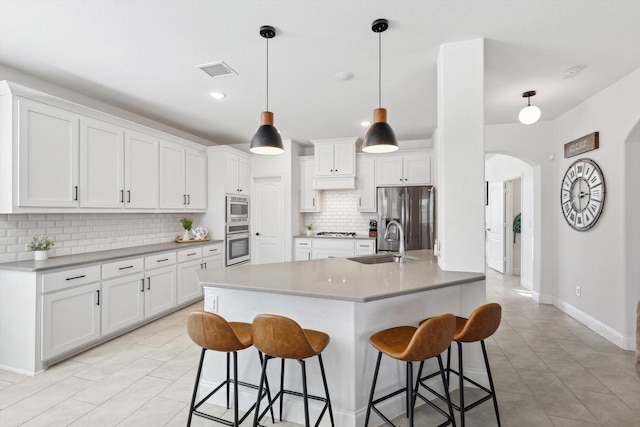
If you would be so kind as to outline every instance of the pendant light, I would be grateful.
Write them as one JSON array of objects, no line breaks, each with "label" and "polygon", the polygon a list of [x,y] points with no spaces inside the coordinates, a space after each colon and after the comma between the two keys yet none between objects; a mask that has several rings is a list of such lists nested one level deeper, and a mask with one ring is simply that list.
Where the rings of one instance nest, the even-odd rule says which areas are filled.
[{"label": "pendant light", "polygon": [[373,123],[365,135],[362,151],[369,153],[385,153],[394,151],[398,149],[398,143],[394,131],[387,122],[387,113],[386,109],[381,107],[381,33],[388,29],[388,21],[385,19],[377,19],[372,24],[372,31],[378,33],[379,43],[378,85],[379,99],[378,108],[374,110]]},{"label": "pendant light", "polygon": [[268,71],[269,65],[269,54],[268,45],[269,39],[274,38],[276,34],[275,28],[271,26],[261,26],[259,33],[267,41],[266,56],[267,61],[266,74],[266,111],[261,112],[261,125],[257,130],[251,141],[250,148],[251,153],[269,155],[280,154],[284,152],[281,136],[277,129],[273,125],[273,113],[269,111],[269,75]]},{"label": "pendant light", "polygon": [[522,97],[528,98],[528,105],[521,110],[518,117],[521,123],[526,124],[532,124],[538,121],[541,115],[540,109],[536,106],[532,106],[530,103],[530,98],[536,95],[536,91],[527,91],[522,94]]}]

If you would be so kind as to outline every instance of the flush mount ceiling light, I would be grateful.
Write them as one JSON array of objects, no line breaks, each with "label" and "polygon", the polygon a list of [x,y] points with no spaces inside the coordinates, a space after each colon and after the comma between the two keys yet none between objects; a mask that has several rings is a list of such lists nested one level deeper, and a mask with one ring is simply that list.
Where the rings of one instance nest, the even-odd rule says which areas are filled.
[{"label": "flush mount ceiling light", "polygon": [[373,125],[372,124],[365,136],[362,151],[369,153],[385,153],[394,151],[398,149],[398,143],[394,132],[390,125],[386,122],[387,118],[387,112],[385,108],[381,108],[381,33],[387,30],[389,22],[385,19],[377,19],[372,24],[372,31],[378,34],[379,41],[378,82],[379,102],[378,108],[374,110]]},{"label": "flush mount ceiling light", "polygon": [[268,45],[269,39],[274,38],[276,34],[275,28],[271,26],[262,26],[259,32],[260,36],[266,39],[266,110],[261,113],[261,125],[257,130],[251,141],[250,150],[252,153],[268,155],[280,154],[284,152],[282,141],[279,131],[273,125],[273,113],[269,111],[269,72],[268,74],[269,54]]},{"label": "flush mount ceiling light", "polygon": [[219,100],[225,98],[226,95],[224,93],[220,92],[211,92],[210,95],[213,98],[217,100]]},{"label": "flush mount ceiling light", "polygon": [[526,124],[532,124],[538,121],[541,115],[540,109],[536,106],[532,106],[530,103],[530,98],[536,95],[536,91],[527,91],[522,94],[522,97],[528,98],[528,105],[521,110],[518,117],[521,123]]}]

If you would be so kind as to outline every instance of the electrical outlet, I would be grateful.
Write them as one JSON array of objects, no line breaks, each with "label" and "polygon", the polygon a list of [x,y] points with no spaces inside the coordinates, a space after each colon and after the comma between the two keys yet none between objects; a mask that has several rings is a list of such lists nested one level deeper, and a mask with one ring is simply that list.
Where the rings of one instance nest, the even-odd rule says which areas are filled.
[{"label": "electrical outlet", "polygon": [[581,288],[580,286],[576,286],[576,291],[575,289],[576,296],[580,297],[581,295]]},{"label": "electrical outlet", "polygon": [[216,295],[205,294],[204,309],[209,312],[216,313],[218,312],[218,296]]}]

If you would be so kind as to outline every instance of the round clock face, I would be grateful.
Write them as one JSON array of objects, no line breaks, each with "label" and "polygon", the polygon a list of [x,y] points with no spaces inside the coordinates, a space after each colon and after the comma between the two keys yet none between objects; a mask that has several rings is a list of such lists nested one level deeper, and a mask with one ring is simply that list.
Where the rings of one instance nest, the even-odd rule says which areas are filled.
[{"label": "round clock face", "polygon": [[568,169],[563,179],[561,190],[561,202],[563,214],[568,224],[573,228],[579,231],[586,231],[595,225],[601,214],[604,206],[605,196],[605,184],[604,177],[600,168],[594,161],[586,158],[582,158],[574,162]]}]

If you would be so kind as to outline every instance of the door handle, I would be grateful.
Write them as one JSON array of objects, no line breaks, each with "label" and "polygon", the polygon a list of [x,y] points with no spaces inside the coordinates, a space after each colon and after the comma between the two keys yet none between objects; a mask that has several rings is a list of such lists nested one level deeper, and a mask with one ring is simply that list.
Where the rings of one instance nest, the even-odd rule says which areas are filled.
[{"label": "door handle", "polygon": [[100,303],[100,290],[96,290],[97,294],[97,301],[96,305],[98,305],[99,307]]},{"label": "door handle", "polygon": [[120,190],[120,194],[121,192],[120,197],[121,195],[120,199],[120,202],[123,203],[124,201],[124,190]]},{"label": "door handle", "polygon": [[129,190],[127,190],[128,198],[127,202],[130,203],[131,203],[131,191]]},{"label": "door handle", "polygon": [[187,195],[187,205],[190,205],[190,195]]},{"label": "door handle", "polygon": [[150,290],[150,279],[152,278],[148,277],[147,280],[147,290]]},{"label": "door handle", "polygon": [[260,236],[260,233],[258,232],[256,232],[256,236]]},{"label": "door handle", "polygon": [[144,292],[144,279],[145,278],[141,279],[141,292]]},{"label": "door handle", "polygon": [[78,186],[74,186],[74,201],[77,201],[78,199]]}]

